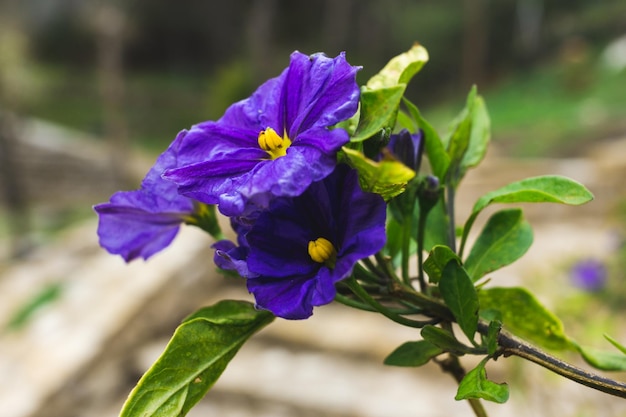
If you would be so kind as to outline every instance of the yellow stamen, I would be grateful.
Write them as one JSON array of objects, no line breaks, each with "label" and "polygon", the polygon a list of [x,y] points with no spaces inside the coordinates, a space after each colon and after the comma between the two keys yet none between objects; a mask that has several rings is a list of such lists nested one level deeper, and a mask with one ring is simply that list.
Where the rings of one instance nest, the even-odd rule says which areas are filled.
[{"label": "yellow stamen", "polygon": [[286,133],[285,133],[284,137],[280,137],[274,129],[269,127],[260,132],[258,136],[258,143],[260,148],[269,153],[272,159],[275,159],[282,156],[286,155],[287,148],[291,145],[291,142]]},{"label": "yellow stamen", "polygon": [[337,253],[335,248],[332,243],[328,240],[322,237],[308,243],[308,252],[312,260],[319,263],[323,263],[333,269],[336,260]]}]

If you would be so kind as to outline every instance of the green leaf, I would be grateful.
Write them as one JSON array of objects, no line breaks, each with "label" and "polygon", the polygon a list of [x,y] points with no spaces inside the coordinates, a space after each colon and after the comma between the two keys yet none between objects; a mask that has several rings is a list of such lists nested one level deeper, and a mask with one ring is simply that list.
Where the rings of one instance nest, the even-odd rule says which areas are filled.
[{"label": "green leaf", "polygon": [[461,166],[463,173],[469,168],[475,167],[481,162],[485,155],[487,150],[491,135],[490,130],[490,118],[484,101],[481,96],[477,95],[473,98],[470,117],[471,119],[471,127],[468,147],[462,159]]},{"label": "green leaf", "polygon": [[250,302],[226,300],[200,310],[187,318],[177,329],[161,356],[144,375],[133,390],[123,407],[120,417],[175,417],[184,416],[206,393],[217,380],[229,362],[247,339],[274,319],[273,315],[266,311],[257,310]]},{"label": "green leaf", "polygon": [[498,341],[497,339],[501,329],[502,325],[501,321],[490,321],[487,333],[483,339],[483,345],[487,348],[487,352],[489,356],[494,356],[498,348]]},{"label": "green leaf", "polygon": [[468,95],[466,106],[454,120],[448,136],[443,138],[443,142],[447,149],[448,156],[450,157],[450,168],[452,172],[448,171],[448,177],[455,185],[461,180],[461,163],[469,147],[472,128],[472,116],[476,95],[476,87],[474,86]]},{"label": "green leaf", "polygon": [[583,347],[575,343],[575,347],[579,352],[585,361],[590,365],[598,369],[606,371],[626,371],[626,357],[623,353],[609,352],[604,351],[588,347]]},{"label": "green leaf", "polygon": [[500,211],[491,216],[475,242],[464,264],[465,268],[474,282],[481,278],[488,273],[510,264],[525,254],[533,242],[533,233],[530,225],[523,217],[522,209],[509,209]]},{"label": "green leaf", "polygon": [[430,163],[433,174],[435,176],[443,183],[450,163],[450,159],[446,151],[443,143],[437,131],[424,119],[416,106],[404,97],[403,101],[412,116],[416,121],[419,128],[423,131],[424,139],[424,147]]},{"label": "green leaf", "polygon": [[385,160],[378,162],[368,159],[360,152],[344,147],[342,155],[352,167],[358,170],[360,185],[364,191],[380,194],[386,200],[388,200],[404,191],[408,182],[415,176],[415,172],[398,161]]},{"label": "green leaf", "polygon": [[422,46],[416,43],[410,50],[391,59],[380,72],[368,80],[366,87],[373,90],[395,86],[399,84],[408,84],[413,77],[423,66],[427,62],[429,58],[427,50]]},{"label": "green leaf", "polygon": [[616,340],[610,336],[605,334],[604,337],[616,348],[624,354],[626,355],[626,347],[621,344]]},{"label": "green leaf", "polygon": [[419,367],[429,362],[434,357],[444,352],[443,350],[427,341],[421,340],[422,341],[407,342],[401,345],[385,358],[384,363],[386,365],[408,367]]},{"label": "green leaf", "polygon": [[508,400],[509,396],[508,384],[499,384],[487,379],[485,365],[487,358],[479,363],[477,367],[468,372],[459,385],[457,393],[455,397],[456,400],[475,399],[482,399],[502,404]]},{"label": "green leaf", "polygon": [[593,194],[581,184],[573,180],[562,176],[550,175],[544,176],[533,177],[509,184],[497,190],[488,193],[482,196],[475,204],[471,213],[477,213],[492,203],[532,203],[545,202],[558,203],[572,205],[579,205],[593,200]]},{"label": "green leaf", "polygon": [[448,246],[440,245],[435,245],[430,251],[428,258],[424,261],[423,268],[428,275],[430,283],[437,283],[440,281],[444,268],[451,260],[455,260],[460,264],[461,262],[457,255]]},{"label": "green leaf", "polygon": [[442,297],[457,321],[461,329],[468,338],[472,341],[477,329],[479,304],[476,290],[466,271],[456,261],[452,260],[444,267],[439,286]]},{"label": "green leaf", "polygon": [[421,334],[423,339],[438,347],[444,351],[459,355],[467,354],[469,351],[468,347],[456,339],[454,335],[448,331],[438,327],[430,325],[422,327]]},{"label": "green leaf", "polygon": [[533,177],[509,184],[501,188],[484,195],[477,200],[468,219],[465,224],[462,237],[462,245],[465,241],[476,218],[481,211],[489,205],[495,203],[534,203],[545,202],[558,203],[572,205],[579,205],[588,202],[593,199],[593,195],[581,184],[571,179],[565,177],[552,175],[548,176],[543,176]]},{"label": "green leaf", "polygon": [[360,117],[358,126],[351,140],[353,142],[358,142],[363,141],[377,134],[382,130],[386,128],[392,128],[395,124],[395,117],[401,100],[406,88],[406,84],[401,84],[390,87],[373,90],[362,90],[360,100]]},{"label": "green leaf", "polygon": [[481,316],[483,311],[496,310],[500,312],[503,326],[512,333],[545,348],[559,350],[569,349],[573,346],[565,334],[562,322],[552,313],[548,310],[527,290],[519,287],[496,287],[487,289],[482,289],[477,293],[480,301]]}]

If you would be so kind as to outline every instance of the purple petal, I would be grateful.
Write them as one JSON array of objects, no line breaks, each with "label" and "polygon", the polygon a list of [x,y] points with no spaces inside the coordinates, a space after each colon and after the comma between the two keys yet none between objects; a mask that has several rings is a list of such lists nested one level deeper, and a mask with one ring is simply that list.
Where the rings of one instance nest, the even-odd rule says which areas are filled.
[{"label": "purple petal", "polygon": [[93,207],[99,216],[98,232],[100,245],[111,253],[121,255],[127,262],[139,257],[146,259],[168,246],[177,234],[179,228],[185,217],[191,215],[194,210],[194,203],[189,198],[179,195],[176,184],[162,179],[161,174],[165,169],[175,166],[179,161],[177,151],[188,132],[182,131],[163,154],[161,154],[142,182],[141,189],[134,191],[117,192],[111,197],[110,202],[97,205]]},{"label": "purple petal", "polygon": [[293,52],[283,88],[284,116],[290,137],[295,138],[302,132],[314,127],[329,127],[349,118],[357,111],[360,91],[356,81],[356,74],[360,67],[354,67],[348,64],[344,52],[335,58],[329,58],[322,54],[316,54],[308,56],[299,52]]},{"label": "purple petal", "polygon": [[311,302],[315,286],[315,282],[307,277],[301,277],[291,280],[274,280],[263,276],[263,279],[249,279],[247,282],[248,289],[255,297],[257,303],[257,307],[268,310],[277,316],[289,319],[304,319],[310,317],[313,311],[313,306]]}]

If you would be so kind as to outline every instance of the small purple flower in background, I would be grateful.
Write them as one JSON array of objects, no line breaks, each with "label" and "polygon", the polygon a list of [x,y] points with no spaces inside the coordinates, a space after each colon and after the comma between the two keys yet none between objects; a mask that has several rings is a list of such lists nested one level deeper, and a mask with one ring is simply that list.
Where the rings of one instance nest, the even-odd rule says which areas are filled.
[{"label": "small purple flower in background", "polygon": [[348,64],[343,53],[332,59],[322,54],[306,55],[294,51],[288,68],[279,76],[264,83],[248,98],[232,105],[218,121],[209,121],[193,126],[179,150],[188,162],[165,172],[164,177],[177,183],[182,194],[208,204],[219,204],[220,212],[229,216],[248,215],[252,210],[265,208],[274,196],[298,196],[313,182],[321,180],[331,173],[336,164],[336,152],[349,141],[349,134],[341,128],[331,129],[334,125],[351,117],[357,110],[360,90],[356,82],[356,73],[359,68]]},{"label": "small purple flower in background", "polygon": [[128,262],[139,257],[147,259],[170,244],[178,232],[180,225],[185,222],[193,222],[195,207],[193,200],[178,194],[176,184],[162,179],[161,175],[165,169],[177,166],[178,160],[177,149],[186,133],[182,131],[166,151],[161,154],[142,182],[140,189],[133,191],[121,191],[112,195],[110,202],[97,205],[93,207],[99,216],[98,233],[100,245],[113,254],[119,254]]},{"label": "small purple flower in background", "polygon": [[[243,272],[250,292],[254,294],[258,307],[269,310],[278,316],[289,319],[303,319],[312,315],[313,307],[330,303],[335,297],[335,283],[349,276],[356,262],[377,252],[383,247],[386,238],[385,231],[386,206],[383,199],[377,194],[363,192],[359,186],[357,172],[344,165],[339,165],[329,177],[313,184],[299,197],[274,199],[267,211],[261,213],[245,236],[244,247],[222,243],[220,248],[222,260],[217,260],[220,255],[216,254],[216,262],[226,263],[227,268]],[[247,267],[242,268],[243,257]]]},{"label": "small purple flower in background", "polygon": [[578,262],[570,269],[570,274],[573,285],[586,291],[598,291],[604,288],[607,278],[607,268],[603,262],[593,259],[587,259]]},{"label": "small purple flower in background", "polygon": [[406,129],[402,129],[398,134],[394,134],[390,136],[389,142],[386,148],[390,151],[393,156],[405,165],[418,173],[420,166],[424,143],[423,138],[423,134],[421,130],[414,134],[412,134]]}]

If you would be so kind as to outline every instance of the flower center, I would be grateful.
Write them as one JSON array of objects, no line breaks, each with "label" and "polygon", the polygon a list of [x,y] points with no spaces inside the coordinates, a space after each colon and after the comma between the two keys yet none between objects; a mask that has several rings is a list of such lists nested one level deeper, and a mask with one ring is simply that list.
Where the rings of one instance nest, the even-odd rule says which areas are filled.
[{"label": "flower center", "polygon": [[336,250],[332,243],[328,240],[322,237],[321,237],[313,241],[309,241],[308,246],[308,252],[312,260],[319,263],[324,263],[328,267],[332,269],[335,266],[337,254]]},{"label": "flower center", "polygon": [[287,148],[291,145],[291,141],[285,132],[284,137],[280,137],[275,130],[269,127],[259,132],[258,141],[259,146],[271,156],[271,159],[275,159],[286,155]]}]

